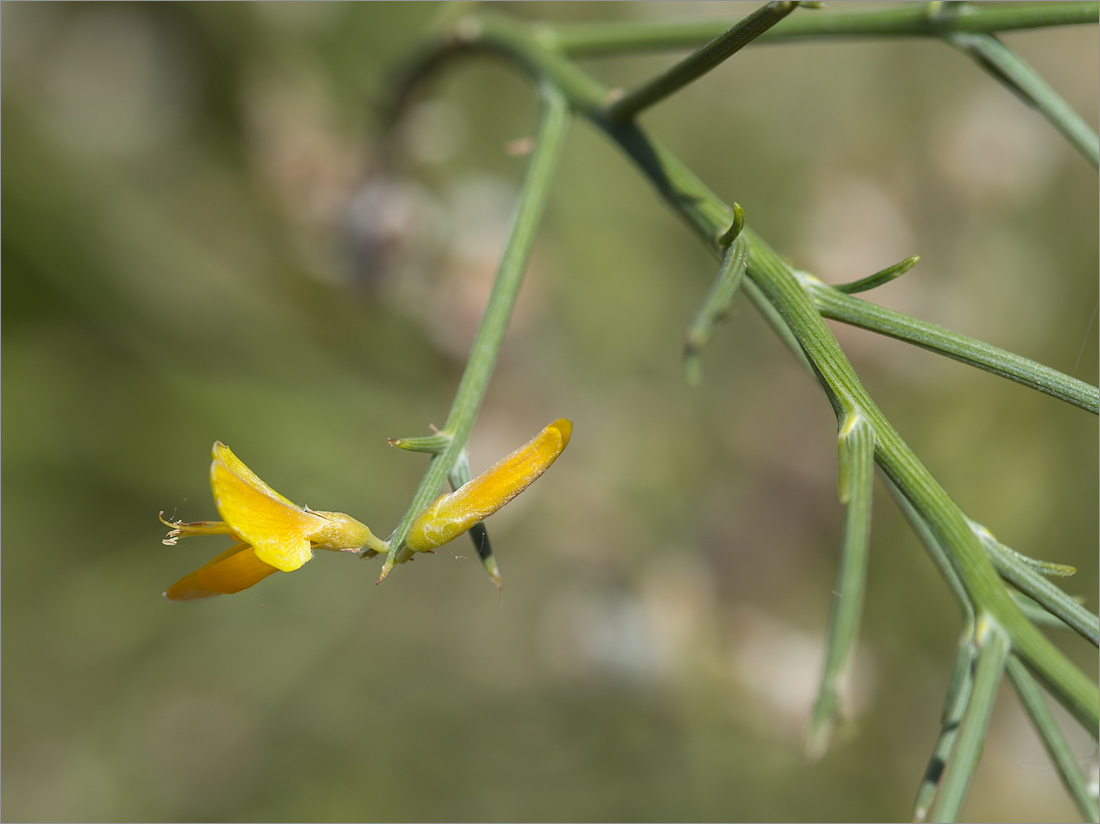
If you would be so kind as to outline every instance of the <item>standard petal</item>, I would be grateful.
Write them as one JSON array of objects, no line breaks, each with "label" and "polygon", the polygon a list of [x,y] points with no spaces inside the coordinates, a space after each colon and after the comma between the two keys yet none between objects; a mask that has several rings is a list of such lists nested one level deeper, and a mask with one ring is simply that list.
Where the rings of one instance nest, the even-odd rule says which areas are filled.
[{"label": "standard petal", "polygon": [[312,557],[308,536],[325,527],[327,523],[323,517],[298,507],[268,486],[253,473],[221,442],[214,445],[211,469],[211,484],[217,508],[224,521],[232,527],[234,533],[253,546],[260,558],[283,571],[294,571]]},{"label": "standard petal", "polygon": [[260,560],[249,544],[243,542],[234,545],[199,569],[184,577],[165,592],[164,596],[170,600],[181,601],[205,598],[217,595],[234,593],[249,588],[278,569]]},{"label": "standard petal", "polygon": [[244,464],[231,450],[228,446],[219,441],[214,444],[212,451],[213,462],[221,462],[228,470],[236,475],[243,481],[261,493],[274,498],[294,508],[299,508],[294,503],[270,487]]}]

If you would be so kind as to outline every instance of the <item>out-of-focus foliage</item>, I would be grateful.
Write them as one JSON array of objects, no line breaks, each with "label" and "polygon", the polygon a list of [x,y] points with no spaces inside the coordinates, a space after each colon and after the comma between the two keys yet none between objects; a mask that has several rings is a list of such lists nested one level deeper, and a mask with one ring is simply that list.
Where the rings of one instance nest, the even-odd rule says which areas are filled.
[{"label": "out-of-focus foliage", "polygon": [[[378,562],[331,555],[241,594],[183,606],[165,603],[160,591],[215,550],[162,544],[156,515],[213,518],[206,473],[211,442],[221,439],[291,499],[351,513],[384,537],[399,519],[425,460],[387,447],[385,437],[422,434],[444,418],[496,264],[523,161],[504,148],[531,131],[536,103],[522,79],[486,60],[455,68],[402,124],[398,164],[382,168],[372,127],[388,70],[449,7],[421,4],[4,4],[2,8],[3,496],[3,815],[7,820],[894,819],[905,816],[935,733],[960,617],[941,581],[879,488],[865,626],[850,701],[855,731],[816,766],[802,761],[801,736],[816,684],[840,527],[834,480],[834,423],[820,392],[745,303],[704,354],[704,386],[689,391],[679,374],[681,335],[716,266],[619,157],[582,125],[575,130],[493,385],[473,434],[471,464],[476,474],[555,415],[575,420],[573,445],[551,472],[488,524],[506,583],[500,598],[465,540],[402,567],[377,588]],[[957,53],[933,41],[755,46],[645,117],[645,123],[791,260],[833,282],[852,280],[919,251],[921,265],[871,297],[1097,382],[1097,176],[1043,120]],[[1067,585],[1096,601],[1097,419],[1075,408],[895,342],[841,328],[837,332],[881,407],[966,510],[1018,550],[1080,568]],[[1005,693],[967,811],[978,820],[1074,816],[1018,705]],[[1092,27],[1006,36],[1094,126],[1097,120],[1097,29]],[[743,16],[752,4],[591,4],[498,6],[500,12],[550,20]],[[631,85],[669,62],[669,55],[591,62],[606,82]],[[1096,657],[1072,642],[1066,647],[1089,670]]]}]

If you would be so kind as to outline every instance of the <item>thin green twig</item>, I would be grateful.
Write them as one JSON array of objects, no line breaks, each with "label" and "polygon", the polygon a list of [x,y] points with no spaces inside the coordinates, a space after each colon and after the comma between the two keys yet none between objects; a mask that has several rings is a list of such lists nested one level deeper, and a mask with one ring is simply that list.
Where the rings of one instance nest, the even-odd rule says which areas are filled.
[{"label": "thin green twig", "polygon": [[[749,254],[742,290],[816,377],[840,421],[857,414],[873,436],[873,459],[957,596],[969,626],[975,627],[976,667],[967,698],[962,687],[949,694],[936,757],[950,756],[931,811],[937,818],[957,815],[978,760],[994,698],[1009,654],[1015,654],[1087,731],[1097,736],[1100,697],[1096,685],[1062,655],[1019,609],[1001,579],[1001,574],[1069,626],[1096,639],[1095,618],[1057,588],[1044,589],[1045,580],[1023,561],[984,542],[969,520],[901,438],[865,390],[825,321],[825,302],[867,322],[868,326],[1039,388],[1097,412],[1096,389],[1013,355],[914,320],[876,314],[879,308],[829,288],[788,264],[747,227],[740,238]],[[422,54],[400,88],[397,110],[413,86],[447,57],[458,52],[488,52],[503,57],[528,73],[541,87],[554,86],[575,111],[588,119],[629,156],[670,206],[718,257],[735,214],[673,155],[632,122],[611,118],[605,106],[609,90],[566,59],[555,46],[555,32],[490,16],[478,17],[460,22],[452,36]],[[947,6],[934,4],[907,18],[911,31],[898,30],[899,16],[879,17],[873,34],[917,34],[938,36],[966,30],[979,17],[988,28],[993,18],[965,4]],[[465,443],[480,395],[471,409],[457,402],[445,430],[456,440],[431,466]],[[1009,17],[1037,19],[1042,13],[1031,3],[996,18],[1001,28],[1011,28]],[[1062,23],[1079,22],[1079,4],[1046,4]],[[917,808],[927,810],[928,782],[923,784]],[[403,536],[399,528],[392,539],[390,565]],[[961,702],[965,707],[957,735],[952,723]],[[476,382],[483,393],[487,374]]]},{"label": "thin green twig", "polygon": [[490,380],[548,198],[555,166],[571,121],[570,108],[564,95],[552,84],[540,84],[543,105],[534,148],[530,157],[508,240],[493,288],[442,433],[452,438],[443,452],[434,456],[408,508],[389,540],[390,547],[379,581],[383,579],[396,564],[410,557],[404,549],[404,542],[414,519],[434,498],[445,480],[452,472],[466,442]]},{"label": "thin green twig", "polygon": [[[1011,639],[1011,644],[1053,694],[1085,728],[1095,735],[1100,717],[1100,695],[1095,684],[1069,662],[1016,608],[959,507],[917,458],[868,395],[796,273],[761,239],[747,227],[743,233],[751,250],[745,291],[753,301],[770,306],[764,313],[773,320],[778,316],[808,361],[839,418],[854,408],[870,421],[876,437],[875,462],[907,498],[949,552],[949,559],[976,611],[989,616]],[[733,221],[733,212],[673,155],[633,123],[616,123],[607,118],[602,105],[608,90],[549,46],[542,32],[505,19],[485,15],[463,27],[460,51],[494,53],[516,64],[540,84],[548,83],[560,89],[574,109],[600,128],[634,161],[656,190],[717,256],[721,254],[720,239]],[[456,49],[453,39],[442,47],[450,53]],[[422,58],[419,65],[432,67],[432,60]]]},{"label": "thin green twig", "polygon": [[[908,4],[872,10],[830,11],[820,14],[791,16],[759,38],[759,43],[842,37],[941,37],[946,31],[986,33],[1067,25],[1096,23],[1100,14],[1100,2],[1044,2],[1017,2],[994,5],[985,3],[965,4],[961,9],[941,4]],[[696,48],[718,36],[728,27],[728,20],[680,21],[656,21],[543,25],[539,32],[547,42],[571,57],[590,57]]]},{"label": "thin green twig", "polygon": [[871,290],[879,287],[901,276],[913,268],[920,260],[920,255],[913,255],[893,265],[864,278],[849,283],[833,285],[833,288],[845,294],[852,294]]},{"label": "thin green twig", "polygon": [[1027,563],[1021,560],[1018,553],[1007,551],[987,532],[983,534],[979,532],[978,537],[989,554],[996,569],[1003,578],[1061,620],[1095,646],[1100,646],[1100,617],[1091,612]]},{"label": "thin green twig", "polygon": [[828,746],[839,712],[839,682],[856,646],[867,578],[874,470],[874,433],[868,422],[857,412],[852,412],[842,422],[838,439],[838,493],[845,510],[840,559],[825,645],[825,663],[807,734],[806,751],[810,758],[820,758]]},{"label": "thin green twig", "polygon": [[892,480],[883,475],[884,483],[920,541],[945,579],[962,611],[966,625],[972,628],[976,620],[973,609],[961,580],[950,561],[950,551],[918,511]]},{"label": "thin green twig", "polygon": [[885,484],[952,591],[963,613],[964,628],[957,647],[955,661],[943,704],[940,731],[914,800],[914,821],[926,821],[935,798],[946,767],[954,751],[962,718],[970,699],[973,680],[974,636],[977,620],[976,613],[961,579],[951,561],[950,549],[893,481],[886,477]]},{"label": "thin green twig", "polygon": [[1040,560],[1021,553],[999,542],[991,532],[983,525],[972,520],[968,519],[974,532],[978,535],[979,539],[992,557],[1010,556],[1041,575],[1049,577],[1070,577],[1076,574],[1077,570],[1073,566]]},{"label": "thin green twig", "polygon": [[1007,378],[1096,414],[1100,411],[1100,390],[1096,387],[1029,359],[928,322],[848,295],[807,273],[799,272],[800,277],[823,316],[905,341],[1000,376]]},{"label": "thin green twig", "polygon": [[1080,115],[1026,62],[991,34],[954,32],[945,36],[944,40],[972,58],[1030,105],[1034,107],[1096,168],[1100,168],[1100,139]]},{"label": "thin green twig", "polygon": [[1071,748],[1034,679],[1023,664],[1014,657],[1009,657],[1006,667],[1008,677],[1041,738],[1047,751],[1051,758],[1065,787],[1086,821],[1097,822],[1100,818],[1100,808],[1096,797],[1090,792],[1087,780]]},{"label": "thin green twig", "polygon": [[796,8],[799,3],[788,0],[773,0],[746,17],[681,61],[645,83],[625,94],[608,107],[608,117],[616,122],[630,120],[645,109],[651,107],[712,70],[784,18]]},{"label": "thin green twig", "polygon": [[988,615],[979,615],[975,633],[976,654],[970,692],[952,751],[933,802],[929,811],[929,818],[936,821],[953,821],[957,819],[981,754],[990,717],[1011,646],[1010,639]]},{"label": "thin green twig", "polygon": [[1087,729],[1095,733],[1100,712],[1100,696],[1095,688],[1014,606],[960,509],[917,458],[867,394],[831,333],[792,271],[777,254],[746,228],[752,251],[748,273],[785,318],[803,347],[835,409],[854,406],[871,421],[876,437],[876,462],[901,490],[949,550],[951,562],[977,612],[988,614],[1012,638],[1012,643],[1052,691]]},{"label": "thin green twig", "polygon": [[1008,592],[1010,596],[1027,618],[1037,625],[1053,629],[1065,631],[1072,631],[1071,627],[1062,620],[1048,611],[1036,601],[1018,590],[1013,589]]},{"label": "thin green twig", "polygon": [[975,623],[971,615],[960,638],[942,710],[940,731],[915,797],[913,817],[914,822],[922,822],[926,820],[943,777],[944,771],[953,754],[963,716],[970,700],[973,677],[974,650],[973,637]]},{"label": "thin green twig", "polygon": [[[1100,12],[1100,2],[1057,2],[992,4],[929,2],[868,11],[844,11],[788,17],[756,38],[761,42],[795,41],[820,38],[857,37],[936,37],[968,54],[1042,113],[1095,168],[1100,164],[1100,141],[1090,127],[1031,67],[993,36],[996,32],[1064,25],[1097,23]],[[695,47],[713,41],[678,66],[688,63],[720,40],[725,25],[722,21],[660,22],[566,24],[546,27],[541,35],[571,57],[598,56]],[[619,102],[624,111],[635,104]],[[641,98],[642,88],[630,96]]]},{"label": "thin green twig", "polygon": [[685,335],[683,355],[683,366],[685,377],[689,385],[696,386],[701,382],[700,353],[713,335],[716,324],[728,319],[734,299],[743,280],[748,258],[748,247],[743,241],[736,240],[725,251],[719,272],[702,304],[689,325]]}]

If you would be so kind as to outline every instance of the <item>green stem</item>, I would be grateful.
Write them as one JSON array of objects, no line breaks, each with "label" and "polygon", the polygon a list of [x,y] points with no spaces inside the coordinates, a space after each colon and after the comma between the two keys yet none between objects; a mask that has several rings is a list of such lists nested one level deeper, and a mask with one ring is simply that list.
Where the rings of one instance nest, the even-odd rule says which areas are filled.
[{"label": "green stem", "polygon": [[1100,718],[1100,693],[1014,606],[962,511],[908,447],[863,388],[836,341],[792,271],[778,255],[746,228],[753,252],[748,273],[786,320],[814,367],[822,385],[836,409],[855,407],[871,421],[876,437],[876,462],[919,512],[950,553],[950,559],[976,612],[988,614],[1010,635],[1015,648],[1065,706],[1094,735]]},{"label": "green stem", "polygon": [[1034,107],[1096,168],[1100,168],[1100,140],[1089,126],[1049,84],[1028,64],[991,34],[954,32],[944,37],[945,41],[971,57],[1026,102]]},{"label": "green stem", "polygon": [[1009,556],[1029,567],[1039,574],[1050,577],[1069,577],[1075,575],[1077,571],[1073,566],[1044,561],[1028,556],[1000,543],[990,531],[980,523],[970,520],[971,527],[987,551],[993,559],[1003,556]]},{"label": "green stem", "polygon": [[1100,808],[1096,799],[1089,790],[1088,782],[1081,769],[1071,748],[1033,678],[1024,666],[1013,657],[1007,660],[1007,675],[1040,736],[1048,753],[1055,765],[1066,790],[1073,799],[1086,821],[1095,822],[1100,818]]},{"label": "green stem", "polygon": [[920,260],[920,255],[914,255],[887,268],[853,282],[832,286],[836,290],[845,294],[852,294],[875,289],[901,276],[914,267]]},{"label": "green stem", "polygon": [[965,628],[960,638],[950,681],[945,696],[941,717],[941,727],[931,757],[915,796],[913,820],[919,822],[925,821],[947,764],[954,749],[962,716],[969,700],[972,681],[973,639],[976,617],[964,587],[950,560],[950,553],[920,514],[892,481],[886,478],[885,485],[940,571],[963,611]]},{"label": "green stem", "polygon": [[1050,612],[1033,599],[1019,591],[1010,589],[1008,594],[1028,619],[1039,626],[1065,631],[1072,631],[1071,627],[1055,615]]},{"label": "green stem", "polygon": [[626,94],[608,107],[608,115],[612,120],[621,122],[632,119],[643,110],[659,102],[709,72],[791,13],[798,4],[789,0],[776,0],[765,5],[743,19],[686,58],[651,80]]},{"label": "green stem", "polygon": [[949,330],[932,323],[848,295],[808,274],[799,272],[799,276],[823,316],[905,341],[1025,385],[1096,414],[1100,408],[1100,391],[1096,387],[1024,357]]},{"label": "green stem", "polygon": [[936,821],[953,821],[957,819],[981,754],[991,713],[1010,649],[1010,639],[989,616],[979,616],[975,640],[977,651],[970,693],[951,755],[928,817]]},{"label": "green stem", "polygon": [[[811,366],[839,418],[854,409],[868,420],[876,437],[875,457],[877,465],[905,496],[949,554],[951,564],[976,612],[987,616],[1011,638],[1012,647],[1073,716],[1095,736],[1100,718],[1100,694],[1094,684],[1068,661],[1017,609],[961,510],[908,447],[864,389],[809,294],[791,268],[748,227],[742,234],[749,246],[749,265],[744,287],[751,300],[765,306],[765,316],[780,319]],[[734,213],[673,155],[632,123],[616,123],[607,118],[601,103],[607,99],[607,89],[576,67],[545,41],[544,31],[494,17],[477,17],[462,27],[461,41],[448,40],[439,51],[484,51],[496,54],[518,65],[539,83],[557,86],[576,110],[608,135],[635,163],[669,205],[716,254],[722,254],[720,240],[733,221]],[[427,71],[436,63],[423,57],[417,65]]]},{"label": "green stem", "polygon": [[864,418],[854,411],[842,423],[838,439],[838,489],[841,502],[846,506],[842,536],[840,561],[827,633],[825,663],[807,734],[806,752],[810,758],[819,758],[826,750],[839,713],[839,682],[857,642],[868,569],[874,471],[874,433]]},{"label": "green stem", "polygon": [[994,566],[1003,578],[1061,620],[1095,646],[1100,646],[1100,618],[1076,601],[1051,581],[1011,554],[997,551],[996,546],[986,543]]},{"label": "green stem", "polygon": [[741,241],[736,240],[724,252],[722,264],[709,292],[689,325],[685,334],[683,357],[684,374],[689,385],[697,386],[701,380],[700,353],[713,334],[716,323],[729,319],[733,301],[742,282],[747,263],[747,246]]},{"label": "green stem", "polygon": [[548,197],[555,166],[569,128],[571,114],[566,98],[551,84],[540,86],[543,105],[535,143],[526,172],[507,244],[490,297],[442,433],[451,437],[443,452],[433,457],[409,506],[389,541],[390,549],[379,580],[383,579],[395,565],[409,556],[402,553],[405,539],[415,518],[436,496],[445,479],[450,475],[467,441],[475,418],[488,386],[518,293]]},{"label": "green stem", "polygon": [[975,624],[972,616],[969,616],[957,648],[956,657],[941,714],[941,729],[915,798],[913,820],[920,823],[926,820],[943,776],[944,771],[952,756],[963,716],[969,702],[973,680],[973,664],[974,652],[973,637]]},{"label": "green stem", "polygon": [[883,476],[885,485],[909,522],[915,533],[930,555],[955,597],[963,612],[966,625],[972,628],[976,621],[973,609],[961,580],[950,562],[950,552],[942,543],[938,535],[931,530],[926,521],[896,485],[887,477]]},{"label": "green stem", "polygon": [[[941,37],[947,31],[983,33],[1066,25],[1096,23],[1100,12],[1100,2],[1019,2],[996,5],[981,3],[965,5],[955,13],[945,14],[942,4],[915,4],[872,10],[834,11],[790,17],[762,36],[760,42],[784,41],[828,37]],[[696,48],[718,36],[729,25],[722,21],[647,21],[634,22],[563,24],[543,27],[540,32],[547,42],[571,57],[586,57]]]}]

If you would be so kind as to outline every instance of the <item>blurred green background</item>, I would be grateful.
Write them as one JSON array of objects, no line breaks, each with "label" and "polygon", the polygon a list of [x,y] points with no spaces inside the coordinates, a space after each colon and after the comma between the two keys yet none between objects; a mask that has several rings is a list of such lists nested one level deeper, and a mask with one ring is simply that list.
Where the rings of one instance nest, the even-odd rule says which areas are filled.
[{"label": "blurred green background", "polygon": [[[176,606],[160,592],[226,545],[213,537],[164,548],[157,511],[189,520],[216,517],[207,482],[210,444],[220,438],[275,489],[301,503],[352,513],[384,536],[398,522],[426,460],[387,447],[386,437],[422,434],[445,418],[501,249],[524,161],[505,146],[531,133],[536,106],[528,83],[490,59],[456,64],[403,121],[396,165],[379,161],[375,109],[391,69],[450,8],[431,4],[7,4],[2,13],[3,335],[3,817],[8,820],[845,820],[906,818],[935,736],[960,613],[881,486],[877,488],[869,593],[849,703],[854,722],[820,764],[805,763],[800,742],[818,674],[842,514],[835,496],[835,423],[822,394],[745,302],[704,354],[704,385],[691,391],[679,374],[682,331],[716,271],[714,262],[613,148],[581,122],[573,130],[527,281],[470,446],[476,473],[560,415],[576,422],[570,449],[541,481],[488,523],[506,584],[499,596],[464,538],[374,584],[380,563],[333,553],[235,596]],[[872,297],[1097,383],[1097,175],[1041,118],[960,55],[937,43],[902,40],[754,46],[643,120],[784,255],[829,281],[853,280],[917,252],[923,263]],[[1097,609],[1097,419],[1081,410],[896,342],[840,327],[837,332],[874,397],[965,510],[1018,550],[1080,567],[1069,587]],[[1012,693],[1003,692],[966,814],[976,820],[1055,820],[1076,815]],[[1096,26],[1005,36],[1096,127]],[[742,17],[752,3],[532,4],[495,6],[500,13],[550,21]],[[672,54],[585,62],[605,82],[630,86],[669,63]],[[1059,643],[1093,673],[1096,650],[1063,635]],[[1095,763],[1094,744],[1073,731],[1084,763]]]}]

